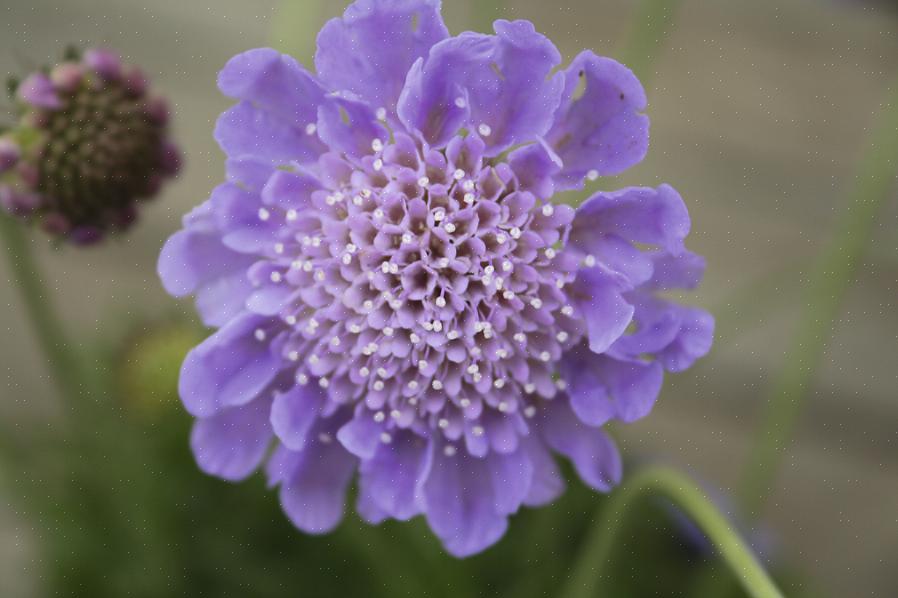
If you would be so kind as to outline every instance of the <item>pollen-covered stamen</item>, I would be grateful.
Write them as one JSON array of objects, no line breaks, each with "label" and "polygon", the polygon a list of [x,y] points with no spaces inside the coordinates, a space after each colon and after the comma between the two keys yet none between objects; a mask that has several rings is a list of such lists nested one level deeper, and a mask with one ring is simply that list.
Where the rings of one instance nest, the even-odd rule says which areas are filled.
[{"label": "pollen-covered stamen", "polygon": [[391,144],[375,138],[371,144],[372,157],[344,164],[353,174],[331,188],[313,192],[309,209],[259,213],[260,221],[283,219],[281,237],[273,241],[269,283],[294,286],[281,310],[281,318],[291,332],[284,346],[285,359],[298,365],[297,380],[316,377],[333,402],[364,402],[392,441],[393,430],[424,422],[451,440],[467,425],[478,436],[489,436],[488,417],[517,417],[557,394],[555,363],[562,351],[578,341],[582,332],[563,312],[568,303],[561,289],[573,276],[576,260],[562,260],[557,244],[564,237],[571,218],[571,209],[541,202],[506,174],[503,179],[483,157],[482,139],[474,134],[454,139],[444,151],[423,150],[410,138],[399,135]]}]

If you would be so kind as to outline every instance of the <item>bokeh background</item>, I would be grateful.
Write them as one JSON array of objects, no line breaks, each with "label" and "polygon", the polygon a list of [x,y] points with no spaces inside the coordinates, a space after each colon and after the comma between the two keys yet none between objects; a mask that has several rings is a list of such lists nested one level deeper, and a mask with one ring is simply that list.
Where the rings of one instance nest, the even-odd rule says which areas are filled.
[{"label": "bokeh background", "polygon": [[[287,9],[274,0],[0,0],[0,73],[21,73],[57,59],[66,45],[109,45],[144,67],[175,106],[175,133],[186,154],[186,168],[129,236],[99,248],[55,250],[39,232],[31,240],[70,335],[108,390],[85,396],[84,406],[63,405],[49,376],[6,264],[0,262],[0,431],[20,448],[0,473],[0,596],[374,595],[398,584],[410,595],[552,595],[602,501],[572,483],[569,495],[554,507],[514,517],[507,539],[484,555],[461,563],[442,555],[422,524],[368,529],[351,516],[334,536],[306,538],[291,528],[259,478],[238,487],[204,477],[193,465],[187,445],[188,422],[173,392],[178,357],[196,338],[189,304],[166,297],[154,273],[158,250],[186,211],[204,199],[222,177],[223,158],[211,136],[216,116],[229,104],[215,89],[215,74],[230,56],[249,48],[272,44],[309,63],[319,25],[344,9],[344,0],[294,0]],[[724,510],[735,516],[730,498],[750,453],[772,376],[785,365],[784,353],[808,302],[807,273],[835,231],[890,84],[898,80],[898,8],[894,3],[841,0],[685,0],[673,16],[673,29],[645,76],[653,132],[648,158],[623,178],[600,185],[673,183],[683,195],[693,216],[692,249],[709,257],[706,281],[693,299],[718,316],[717,342],[711,355],[687,373],[671,377],[653,414],[636,424],[615,429],[632,471],[644,462],[660,462],[682,468],[722,500]],[[892,187],[838,319],[759,527],[750,535],[789,596],[898,596],[898,200],[898,188]],[[584,47],[617,58],[634,33],[637,2],[622,0],[443,0],[449,30],[485,29],[490,17],[529,18],[558,45],[567,61]],[[669,519],[647,510],[622,547],[619,595],[683,595],[690,575],[715,561]]]}]

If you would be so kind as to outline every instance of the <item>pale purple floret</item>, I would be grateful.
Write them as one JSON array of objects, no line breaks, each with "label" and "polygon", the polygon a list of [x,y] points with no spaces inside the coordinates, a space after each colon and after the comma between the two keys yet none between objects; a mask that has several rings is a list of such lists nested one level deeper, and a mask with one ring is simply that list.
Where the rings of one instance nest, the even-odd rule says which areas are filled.
[{"label": "pale purple floret", "polygon": [[[494,35],[467,33],[448,38],[437,0],[359,0],[321,30],[314,76],[291,58],[264,48],[233,57],[218,77],[221,91],[239,101],[219,119],[215,136],[227,155],[227,181],[191,213],[163,249],[158,268],[167,290],[175,296],[195,294],[202,319],[219,330],[188,355],[181,372],[180,392],[187,410],[197,418],[191,443],[202,470],[228,480],[243,479],[263,464],[293,524],[310,533],[328,532],[342,519],[346,490],[358,474],[358,513],[369,522],[425,516],[450,553],[461,556],[477,553],[500,539],[519,506],[552,502],[565,488],[552,453],[569,457],[584,483],[608,492],[621,479],[621,456],[601,426],[610,420],[632,421],[649,413],[660,389],[663,371],[683,371],[710,349],[713,321],[708,314],[658,298],[657,291],[695,287],[705,264],[682,245],[690,226],[685,204],[670,186],[596,194],[578,210],[550,201],[555,191],[583,186],[584,180],[621,172],[645,155],[648,131],[644,92],[630,70],[586,51],[566,70],[552,74],[562,59],[555,47],[528,22],[496,21]],[[583,95],[573,91],[584,77]]]}]

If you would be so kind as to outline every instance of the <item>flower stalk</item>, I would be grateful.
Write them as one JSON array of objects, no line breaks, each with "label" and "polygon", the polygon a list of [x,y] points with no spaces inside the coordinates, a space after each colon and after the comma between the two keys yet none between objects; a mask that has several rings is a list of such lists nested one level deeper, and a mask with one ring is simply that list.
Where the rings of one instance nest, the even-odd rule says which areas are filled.
[{"label": "flower stalk", "polygon": [[844,214],[837,222],[838,228],[820,257],[816,269],[810,274],[807,295],[796,335],[784,361],[787,366],[778,373],[762,422],[755,437],[755,447],[749,453],[752,457],[742,482],[741,498],[746,512],[752,516],[757,516],[772,488],[780,463],[788,445],[808,393],[808,388],[815,375],[829,342],[843,300],[854,279],[859,261],[869,244],[880,209],[892,195],[898,170],[898,81],[889,95],[866,155],[860,165]]},{"label": "flower stalk", "polygon": [[2,237],[12,278],[19,289],[24,309],[33,327],[41,348],[47,360],[55,383],[61,395],[72,401],[78,398],[83,390],[78,360],[66,338],[62,325],[52,305],[50,294],[40,274],[27,240],[22,230],[22,225],[5,214],[0,214],[0,237]]},{"label": "flower stalk", "polygon": [[754,598],[777,598],[783,596],[745,542],[713,504],[688,478],[670,468],[646,468],[635,475],[611,496],[609,503],[604,508],[602,516],[585,541],[579,560],[575,564],[567,583],[560,594],[561,598],[590,598],[599,595],[599,583],[611,576],[614,548],[620,544],[621,536],[634,503],[651,496],[662,496],[671,501],[693,520],[719,552],[726,565],[739,580],[746,594]]}]

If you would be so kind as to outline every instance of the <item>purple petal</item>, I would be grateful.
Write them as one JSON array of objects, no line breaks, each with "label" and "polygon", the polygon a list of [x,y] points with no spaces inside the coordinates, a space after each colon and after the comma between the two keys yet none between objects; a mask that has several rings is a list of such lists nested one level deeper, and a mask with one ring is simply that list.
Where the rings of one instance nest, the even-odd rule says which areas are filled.
[{"label": "purple petal", "polygon": [[526,497],[532,477],[532,466],[522,451],[505,455],[492,453],[480,460],[460,452],[448,457],[442,450],[431,447],[434,451],[430,473],[420,490],[428,523],[450,553],[458,557],[469,556],[485,549],[500,539],[507,528],[507,515],[515,511]]},{"label": "purple petal", "polygon": [[254,315],[246,314],[236,318],[189,352],[182,365],[179,382],[179,393],[188,411],[198,417],[209,417],[224,407],[246,404],[261,394],[277,373],[281,364],[281,357],[273,350],[265,332],[270,320]]},{"label": "purple petal", "polygon": [[551,503],[564,492],[565,484],[554,458],[544,444],[542,439],[530,434],[522,443],[523,449],[532,465],[533,469],[532,483],[523,504],[532,507],[541,506]]},{"label": "purple petal", "polygon": [[651,256],[653,263],[653,274],[651,279],[645,287],[662,291],[674,289],[695,289],[703,278],[705,267],[705,258],[686,250],[678,254],[672,254],[664,251],[656,252]]},{"label": "purple petal", "polygon": [[42,73],[32,73],[18,86],[17,95],[20,100],[35,107],[51,109],[57,109],[61,107],[62,103],[50,78],[46,75]]},{"label": "purple petal", "polygon": [[270,413],[270,422],[275,434],[286,447],[295,451],[303,450],[306,445],[310,431],[319,418],[326,395],[317,385],[296,385],[287,392],[275,394]]},{"label": "purple petal", "polygon": [[293,162],[305,163],[316,160],[325,148],[316,135],[308,133],[305,127],[316,122],[317,116],[307,124],[286,121],[248,101],[242,101],[222,114],[217,121],[214,134],[215,138],[222,150],[231,158],[240,158],[251,157],[267,161],[275,166]]},{"label": "purple petal", "polygon": [[262,207],[260,195],[226,182],[215,189],[210,199],[216,218],[216,224],[221,231],[223,244],[234,251],[254,254],[264,247],[273,243],[279,225],[271,211]]},{"label": "purple petal", "polygon": [[265,205],[278,207],[285,210],[292,209],[299,211],[311,206],[311,193],[322,188],[316,178],[306,175],[278,170],[267,181],[261,191],[261,199]]},{"label": "purple petal", "polygon": [[598,491],[607,492],[620,481],[622,473],[622,463],[620,455],[614,443],[602,430],[587,426],[580,421],[562,400],[556,400],[547,412],[543,427],[543,433],[549,446],[571,460],[578,474],[585,483]]},{"label": "purple petal", "polygon": [[408,129],[419,131],[427,142],[436,148],[445,145],[464,123],[482,136],[487,145],[486,156],[495,156],[514,144],[532,141],[548,131],[560,99],[563,83],[561,75],[549,76],[553,68],[560,63],[560,54],[549,40],[537,32],[530,22],[498,20],[494,25],[497,35],[491,36],[468,32],[435,44],[425,62],[412,68],[399,103],[399,116]]},{"label": "purple petal", "polygon": [[682,316],[680,329],[675,339],[664,349],[656,355],[658,362],[663,365],[665,369],[671,372],[680,372],[690,367],[698,359],[705,356],[711,348],[715,324],[713,316],[701,309],[680,307]]},{"label": "purple petal", "polygon": [[627,288],[627,281],[620,276],[602,267],[598,266],[591,268],[584,268],[579,271],[571,290],[571,298],[578,308],[586,325],[590,349],[596,353],[602,353],[623,334],[632,319],[634,308],[624,298],[622,294]]},{"label": "purple petal", "polygon": [[[640,112],[646,108],[646,97],[640,82],[630,70],[613,60],[586,51],[577,56],[564,72],[565,86],[560,106],[555,116],[555,122],[547,138],[565,165],[555,179],[559,189],[581,188],[586,177],[617,175],[642,160],[648,148],[649,119]],[[581,88],[582,94],[576,95]]]},{"label": "purple petal", "polygon": [[230,158],[226,160],[226,172],[228,181],[237,185],[255,192],[260,192],[265,185],[272,174],[277,172],[270,162],[252,157],[243,157],[241,158]]},{"label": "purple petal", "polygon": [[295,133],[302,133],[298,140],[303,150],[295,159],[302,162],[317,157],[325,148],[314,135],[305,134],[305,127],[316,122],[318,106],[325,100],[325,90],[317,80],[291,57],[269,48],[261,48],[248,51],[231,58],[219,74],[218,85],[223,93],[268,114],[270,118]]},{"label": "purple petal", "polygon": [[429,474],[431,454],[427,447],[427,441],[409,431],[394,435],[390,444],[380,444],[372,458],[362,462],[360,470],[359,492],[374,504],[382,513],[399,520],[407,520],[421,512],[416,499],[416,491],[419,485]]},{"label": "purple petal", "polygon": [[[269,480],[281,483],[280,498],[282,508],[295,526],[306,533],[321,534],[332,531],[342,519],[347,489],[356,468],[357,460],[330,436],[318,436],[298,453],[280,446],[268,468]],[[321,434],[327,434],[317,428],[312,431]]]},{"label": "purple petal", "polygon": [[616,416],[617,410],[596,365],[596,358],[600,357],[583,347],[579,346],[565,354],[559,365],[560,374],[567,384],[567,391],[570,398],[571,407],[578,418],[587,425],[599,427]]},{"label": "purple petal", "polygon": [[239,481],[250,475],[260,464],[268,448],[272,435],[271,427],[268,420],[271,402],[267,400],[258,400],[245,405],[225,409],[210,417],[198,419],[194,424],[190,439],[190,445],[200,469],[206,473],[231,481]]},{"label": "purple petal", "polygon": [[253,287],[247,277],[244,268],[235,268],[235,273],[217,278],[206,283],[196,291],[196,306],[203,323],[208,326],[222,326],[238,315],[244,308],[248,299],[253,291]]},{"label": "purple petal", "polygon": [[[220,234],[207,216],[203,222],[187,226],[170,237],[162,249],[157,266],[157,271],[168,294],[178,297],[189,295],[218,278],[244,270],[253,263],[253,258],[233,252],[221,243]],[[211,205],[204,204],[193,212],[196,213],[204,212],[208,215]]]},{"label": "purple petal", "polygon": [[332,90],[348,90],[370,102],[371,106],[393,112],[411,66],[418,58],[425,57],[432,46],[448,36],[448,32],[440,17],[440,0],[358,0],[347,8],[342,18],[334,18],[324,26],[318,36],[315,64],[320,77]]},{"label": "purple petal", "polygon": [[670,185],[661,185],[656,189],[644,187],[630,187],[614,192],[600,192],[593,196],[578,208],[571,232],[571,238],[585,244],[590,236],[613,234],[630,241],[658,246],[676,255],[683,251],[683,241],[690,230],[690,221],[687,209],[680,195]]},{"label": "purple petal", "polygon": [[515,150],[509,154],[509,163],[518,176],[518,180],[522,190],[526,190],[543,199],[549,199],[553,194],[555,189],[553,181],[553,177],[560,171],[562,164],[561,160],[541,137],[537,143]]},{"label": "purple petal", "polygon": [[374,112],[365,104],[358,101],[339,98],[332,98],[319,108],[317,125],[319,137],[332,149],[353,157],[359,157],[372,154],[372,143],[376,138],[382,142],[389,139],[389,131],[378,123]]},{"label": "purple petal", "polygon": [[375,422],[370,411],[360,408],[353,418],[339,429],[337,433],[337,438],[347,451],[365,460],[373,458],[381,441],[380,436],[384,429],[382,424]]}]

